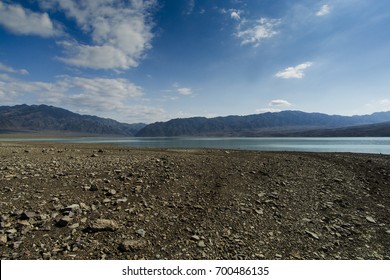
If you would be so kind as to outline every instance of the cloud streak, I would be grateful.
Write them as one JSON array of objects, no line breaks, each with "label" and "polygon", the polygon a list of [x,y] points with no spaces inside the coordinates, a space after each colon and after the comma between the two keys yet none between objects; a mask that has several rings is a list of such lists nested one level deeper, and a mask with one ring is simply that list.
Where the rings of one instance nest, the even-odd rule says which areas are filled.
[{"label": "cloud streak", "polygon": [[16,74],[27,75],[30,73],[27,70],[23,69],[15,69],[0,62],[0,71],[3,72],[11,73]]},{"label": "cloud streak", "polygon": [[304,70],[312,66],[313,63],[311,62],[306,62],[293,67],[289,67],[283,70],[276,73],[275,76],[279,78],[288,79],[294,78],[298,79],[302,79],[304,76]]},{"label": "cloud streak", "polygon": [[269,104],[269,106],[284,107],[289,107],[293,105],[289,102],[285,100],[278,99],[276,100],[272,100]]}]

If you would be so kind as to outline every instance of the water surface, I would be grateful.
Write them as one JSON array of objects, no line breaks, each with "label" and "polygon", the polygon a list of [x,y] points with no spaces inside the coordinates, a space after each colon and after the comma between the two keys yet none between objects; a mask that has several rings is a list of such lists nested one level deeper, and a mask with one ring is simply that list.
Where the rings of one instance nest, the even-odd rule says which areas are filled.
[{"label": "water surface", "polygon": [[139,148],[203,148],[226,149],[235,149],[265,151],[297,151],[320,152],[344,152],[390,154],[390,137],[358,137],[354,138],[348,137],[333,138],[291,137],[282,138],[280,137],[263,137],[259,138],[235,137],[77,137],[75,138],[27,138],[1,139],[0,141],[46,142],[77,143],[108,143]]}]

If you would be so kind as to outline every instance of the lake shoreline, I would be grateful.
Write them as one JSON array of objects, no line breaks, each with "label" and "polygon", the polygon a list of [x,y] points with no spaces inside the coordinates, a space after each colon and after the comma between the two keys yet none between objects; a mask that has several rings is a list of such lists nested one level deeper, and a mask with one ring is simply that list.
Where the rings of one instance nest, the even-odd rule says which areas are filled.
[{"label": "lake shoreline", "polygon": [[388,248],[390,241],[390,187],[389,155],[341,153],[285,152],[270,152],[212,149],[143,149],[103,144],[30,143],[0,142],[0,201],[1,205],[0,250],[1,259],[390,259]]}]

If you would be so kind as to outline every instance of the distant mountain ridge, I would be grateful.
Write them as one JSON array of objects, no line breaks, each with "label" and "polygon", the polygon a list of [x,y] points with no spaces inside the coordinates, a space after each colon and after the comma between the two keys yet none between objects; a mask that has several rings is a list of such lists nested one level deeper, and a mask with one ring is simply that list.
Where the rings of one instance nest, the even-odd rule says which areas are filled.
[{"label": "distant mountain ridge", "polygon": [[303,136],[304,132],[315,131],[319,134],[321,130],[325,130],[363,125],[370,125],[379,123],[390,122],[390,112],[380,112],[369,115],[355,116],[348,116],[330,115],[319,113],[307,113],[299,111],[284,111],[276,113],[266,113],[254,115],[242,116],[233,116],[210,118],[199,117],[180,119],[175,119],[165,122],[157,122],[146,126],[139,131],[135,136],[146,137],[200,136],[245,136],[249,137],[260,136]]},{"label": "distant mountain ridge", "polygon": [[276,113],[267,113],[243,116],[232,116],[211,118],[199,117],[175,119],[165,122],[158,122],[147,125],[142,123],[130,124],[118,122],[114,120],[87,115],[81,115],[61,108],[45,105],[24,105],[0,106],[0,133],[27,133],[32,132],[46,134],[106,135],[117,136],[158,137],[197,136],[252,137],[264,137],[268,136],[285,137],[289,136],[294,137],[363,137],[368,136],[377,137],[390,136],[390,112],[380,112],[369,115],[353,116],[330,115],[319,113],[307,113],[299,111],[284,111]]},{"label": "distant mountain ridge", "polygon": [[96,116],[82,115],[57,107],[45,105],[24,105],[6,106],[0,106],[0,132],[50,132],[73,133],[100,135],[110,135],[133,136],[142,128],[146,125],[141,123],[131,124],[121,123],[111,119],[101,118]]}]

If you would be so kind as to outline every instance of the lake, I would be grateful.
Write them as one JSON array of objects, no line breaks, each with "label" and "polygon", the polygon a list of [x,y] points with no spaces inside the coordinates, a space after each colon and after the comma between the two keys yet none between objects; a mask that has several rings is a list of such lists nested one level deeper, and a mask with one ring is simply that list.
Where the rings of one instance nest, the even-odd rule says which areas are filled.
[{"label": "lake", "polygon": [[149,137],[79,137],[75,138],[54,138],[4,139],[0,139],[0,141],[47,142],[76,143],[108,143],[131,147],[142,148],[204,148],[227,149],[255,150],[258,151],[297,151],[320,152],[344,152],[386,154],[390,154],[390,137],[362,137],[352,138],[348,137],[338,138],[322,138],[300,137],[286,137],[288,138],[274,137],[248,138],[244,137]]}]

